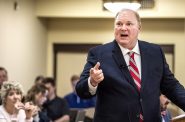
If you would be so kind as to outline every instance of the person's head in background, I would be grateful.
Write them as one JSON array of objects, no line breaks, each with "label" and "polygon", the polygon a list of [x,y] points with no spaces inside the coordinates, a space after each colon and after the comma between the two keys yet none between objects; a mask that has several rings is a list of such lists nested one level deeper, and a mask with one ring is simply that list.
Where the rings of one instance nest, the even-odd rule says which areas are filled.
[{"label": "person's head in background", "polygon": [[39,107],[41,107],[43,104],[47,99],[46,96],[47,98],[47,91],[48,93],[47,89],[44,84],[40,83],[39,84],[35,84],[31,89],[29,89],[25,98],[25,102],[31,102],[35,105]]},{"label": "person's head in background", "polygon": [[22,86],[19,82],[15,81],[5,81],[7,82],[3,82],[1,89],[1,92],[2,104],[5,108],[6,109],[11,110],[15,108],[15,104],[18,102],[22,102],[21,101],[23,97],[23,91]]},{"label": "person's head in background", "polygon": [[115,18],[114,29],[115,40],[119,43],[118,44],[125,48],[130,49],[130,50],[134,48],[138,39],[138,35],[140,31],[141,27],[141,21],[140,17],[138,13],[132,10],[128,9],[123,9],[119,12],[118,12]]},{"label": "person's head in background", "polygon": [[164,111],[166,111],[167,107],[170,102],[170,101],[165,95],[161,94],[160,97],[160,102],[161,112]]},{"label": "person's head in background", "polygon": [[75,87],[80,78],[78,75],[72,75],[71,79],[71,83],[74,93],[75,91]]},{"label": "person's head in background", "polygon": [[3,83],[3,82],[8,80],[8,75],[7,71],[4,67],[0,67],[0,89],[1,87]]},{"label": "person's head in background", "polygon": [[[24,104],[21,102],[23,97],[23,90],[22,86],[19,82],[15,81],[5,81],[7,82],[3,82],[1,89],[2,107],[4,108],[3,112],[5,109],[5,113],[4,114],[1,110],[2,113],[0,113],[4,118],[1,119],[6,119],[6,122],[8,119],[8,122],[9,122],[9,118],[12,122],[17,121],[15,122],[20,122],[20,120],[26,119],[30,121],[35,112],[36,108],[35,110],[36,107],[29,102],[28,102]],[[25,113],[22,113],[23,112]],[[20,114],[21,113],[23,114]]]},{"label": "person's head in background", "polygon": [[54,78],[50,77],[48,77],[44,78],[44,80],[42,82],[45,86],[47,88],[48,92],[47,98],[50,100],[54,99],[56,96],[56,89],[55,82]]},{"label": "person's head in background", "polygon": [[35,84],[39,84],[42,83],[43,79],[44,81],[44,76],[40,75],[36,77],[35,80]]}]

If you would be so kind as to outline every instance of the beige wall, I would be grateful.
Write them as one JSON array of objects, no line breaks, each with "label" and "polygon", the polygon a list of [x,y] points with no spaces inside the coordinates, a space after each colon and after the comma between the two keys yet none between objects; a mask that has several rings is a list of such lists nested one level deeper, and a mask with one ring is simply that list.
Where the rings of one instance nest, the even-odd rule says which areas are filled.
[{"label": "beige wall", "polygon": [[58,95],[63,97],[64,96],[73,91],[71,81],[71,77],[74,75],[80,75],[80,73],[81,73],[85,63],[86,63],[86,53],[77,53],[65,52],[61,52],[57,54],[57,75],[56,80],[58,81],[56,86]]},{"label": "beige wall", "polygon": [[8,71],[9,75],[9,80],[16,80],[21,82],[24,86],[25,92],[32,85],[36,75],[42,74],[45,75],[46,73],[46,40],[47,42],[46,29],[44,23],[44,22],[37,18],[35,14],[35,4],[34,0],[17,0],[18,2],[19,7],[15,12],[14,7],[14,0],[0,0],[0,66],[1,66],[5,67]]},{"label": "beige wall", "polygon": [[[37,0],[37,7],[36,11],[38,16],[43,17],[56,17],[75,18],[111,18],[115,15],[111,13],[106,11],[103,11],[102,6],[102,0]],[[185,18],[185,13],[184,15],[185,9],[185,0],[155,0],[155,6],[153,9],[141,10],[139,12],[142,18]]]},{"label": "beige wall", "polygon": [[47,51],[48,56],[47,61],[48,59],[47,68],[47,73],[48,75],[52,75],[53,73],[53,47],[52,49],[53,43],[103,43],[114,40],[113,39],[113,19],[69,19],[50,19],[52,20],[48,21],[48,53]]}]

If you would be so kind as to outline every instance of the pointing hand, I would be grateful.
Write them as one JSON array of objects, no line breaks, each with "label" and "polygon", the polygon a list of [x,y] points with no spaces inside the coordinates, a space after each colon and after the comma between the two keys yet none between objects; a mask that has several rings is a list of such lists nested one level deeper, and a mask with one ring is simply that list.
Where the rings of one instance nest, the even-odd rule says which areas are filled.
[{"label": "pointing hand", "polygon": [[104,77],[103,73],[101,69],[99,69],[100,65],[100,64],[98,61],[94,67],[90,69],[90,81],[91,85],[95,86],[94,87],[98,85],[102,80],[103,82]]}]

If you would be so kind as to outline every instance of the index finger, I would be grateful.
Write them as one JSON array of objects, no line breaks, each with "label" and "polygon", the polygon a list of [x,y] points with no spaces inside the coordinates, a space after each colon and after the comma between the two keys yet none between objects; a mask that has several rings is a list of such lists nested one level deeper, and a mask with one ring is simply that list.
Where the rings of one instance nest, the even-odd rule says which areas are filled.
[{"label": "index finger", "polygon": [[98,61],[94,67],[95,70],[98,70],[100,66],[100,61],[99,63]]}]

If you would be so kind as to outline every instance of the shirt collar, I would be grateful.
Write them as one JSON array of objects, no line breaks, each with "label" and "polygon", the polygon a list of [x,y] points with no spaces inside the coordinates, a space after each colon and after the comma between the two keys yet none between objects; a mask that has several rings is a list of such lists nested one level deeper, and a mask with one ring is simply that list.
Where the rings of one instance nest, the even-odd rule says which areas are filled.
[{"label": "shirt collar", "polygon": [[132,51],[133,52],[136,54],[140,55],[139,44],[138,46],[138,42],[137,40],[135,47],[131,50],[128,49],[123,47],[119,44],[118,44],[124,56],[128,54],[128,52]]}]

